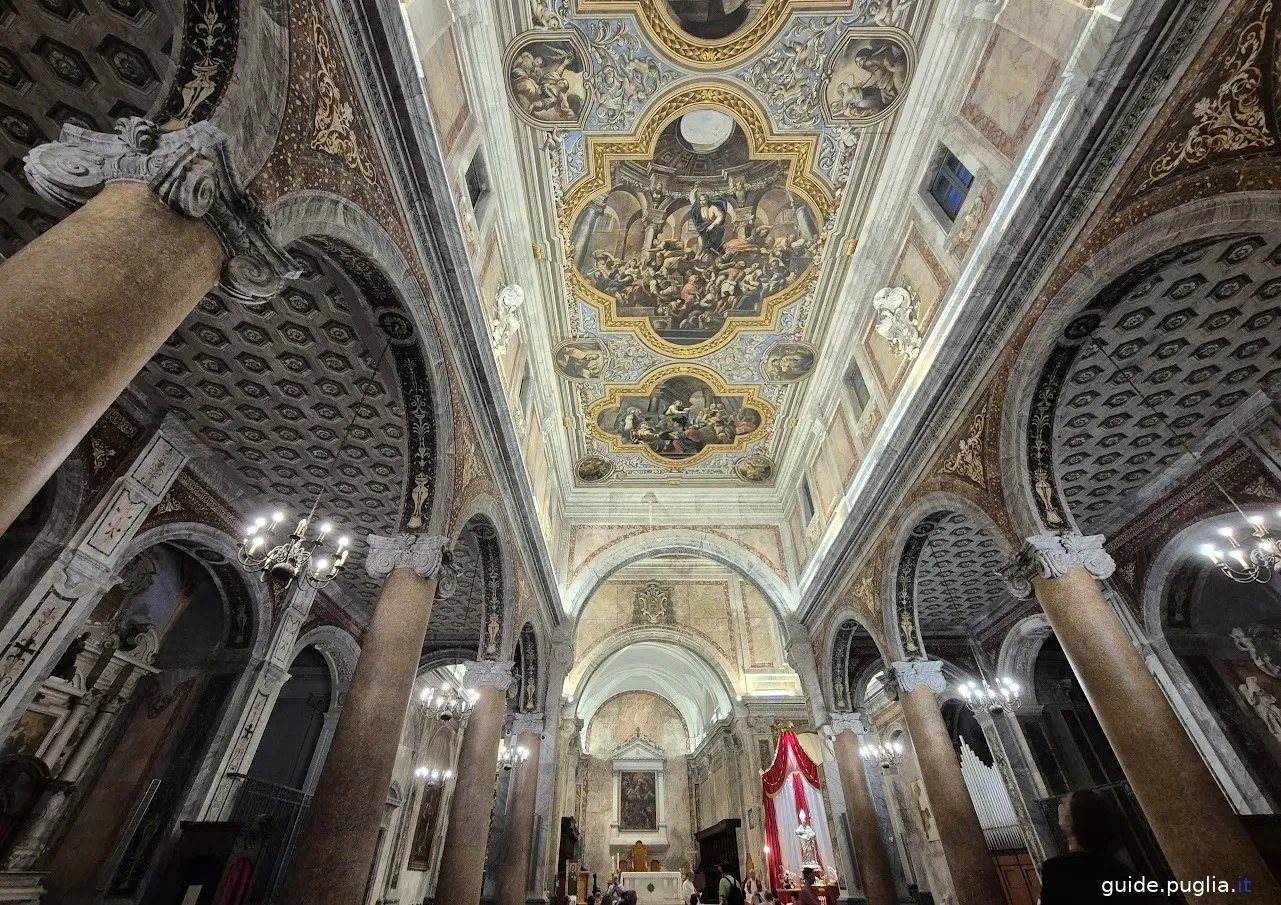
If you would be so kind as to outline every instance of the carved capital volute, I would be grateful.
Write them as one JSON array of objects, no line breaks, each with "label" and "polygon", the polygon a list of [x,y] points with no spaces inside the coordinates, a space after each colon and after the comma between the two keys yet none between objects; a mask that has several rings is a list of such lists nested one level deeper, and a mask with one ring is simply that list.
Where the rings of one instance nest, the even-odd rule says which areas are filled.
[{"label": "carved capital volute", "polygon": [[935,660],[908,660],[906,661],[893,661],[892,666],[902,691],[907,694],[922,686],[926,687],[936,694],[944,693],[947,686],[943,674],[943,662]]},{"label": "carved capital volute", "polygon": [[30,184],[44,198],[72,209],[84,204],[110,183],[133,183],[149,187],[166,206],[186,216],[202,220],[216,234],[225,256],[218,288],[230,299],[244,303],[260,303],[279,293],[286,279],[299,275],[298,265],[271,239],[268,218],[234,176],[226,152],[227,135],[206,121],[174,132],[162,132],[156,124],[137,116],[118,119],[115,134],[102,133],[64,124],[58,141],[35,146],[27,155],[25,169]]},{"label": "carved capital volute", "polygon": [[833,712],[829,715],[830,725],[834,734],[838,736],[846,731],[853,732],[856,736],[861,737],[869,731],[860,712]]},{"label": "carved capital volute", "polygon": [[1057,534],[1043,534],[1027,538],[1027,545],[1013,557],[1009,565],[1002,569],[1002,575],[1013,594],[1020,599],[1030,599],[1033,595],[1032,579],[1037,577],[1048,580],[1064,576],[1071,568],[1081,567],[1098,579],[1107,579],[1115,570],[1115,563],[1105,549],[1103,535],[1087,535],[1065,532]]},{"label": "carved capital volute", "polygon": [[464,685],[469,688],[479,688],[486,687],[505,692],[510,686],[513,680],[512,672],[515,664],[511,661],[499,660],[480,660],[469,662],[465,665]]},{"label": "carved capital volute", "polygon": [[545,722],[543,712],[526,713],[522,712],[514,714],[512,725],[512,733],[517,736],[527,733],[543,734]]},{"label": "carved capital volute", "polygon": [[429,579],[439,575],[448,539],[442,536],[407,534],[384,536],[371,534],[367,536],[368,552],[366,559],[366,570],[371,577],[381,580],[385,578],[396,568],[404,567],[412,569],[422,578]]}]

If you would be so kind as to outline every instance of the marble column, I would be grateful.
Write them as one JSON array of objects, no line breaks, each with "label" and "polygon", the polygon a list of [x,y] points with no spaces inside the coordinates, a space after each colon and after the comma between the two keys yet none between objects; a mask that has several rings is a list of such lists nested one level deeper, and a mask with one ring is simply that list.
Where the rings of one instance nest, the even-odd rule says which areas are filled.
[{"label": "marble column", "polygon": [[[1095,713],[1175,876],[1180,879],[1245,876],[1252,881],[1255,898],[1281,902],[1281,887],[1272,876],[1100,588],[1097,580],[1111,576],[1115,565],[1103,547],[1102,535],[1061,534],[1032,536],[1005,573],[1014,594],[1027,599],[1034,591]],[[1210,894],[1197,901],[1227,901],[1235,896]]]},{"label": "marble column", "polygon": [[372,622],[367,631],[304,833],[286,885],[285,902],[291,905],[355,905],[363,901],[367,880],[376,852],[400,740],[434,597],[446,537],[408,534],[385,537],[370,534],[366,568],[372,577],[385,580]]},{"label": "marble column", "polygon": [[478,693],[478,699],[468,716],[458,760],[454,792],[438,875],[435,901],[455,905],[478,905],[481,896],[489,831],[495,793],[498,755],[505,718],[507,688],[511,685],[513,662],[481,659],[467,664],[464,684]]},{"label": "marble column", "polygon": [[508,820],[507,843],[499,869],[498,886],[498,902],[523,905],[528,895],[531,858],[533,853],[534,816],[539,780],[540,751],[544,726],[544,715],[540,713],[520,713],[515,715],[512,732],[516,739],[516,745],[529,752],[528,760],[514,768]]},{"label": "marble column", "polygon": [[859,714],[853,713],[832,713],[831,726],[836,735],[835,746],[838,767],[862,890],[869,905],[898,905],[892,869],[859,750],[861,737],[867,733]]},{"label": "marble column", "polygon": [[941,661],[912,660],[893,662],[893,668],[900,686],[900,701],[955,892],[958,905],[990,905],[1004,901],[1004,892],[961,772],[958,759],[935,696],[946,690]]},{"label": "marble column", "polygon": [[0,265],[0,446],[6,463],[0,471],[0,530],[1,534],[202,297],[218,283],[230,299],[259,302],[280,291],[283,276],[297,269],[266,235],[266,221],[235,179],[224,151],[226,136],[207,122],[167,134],[146,120],[131,116],[118,122],[115,136],[64,125],[60,141],[34,147],[26,159],[27,180],[42,197],[78,210]]}]

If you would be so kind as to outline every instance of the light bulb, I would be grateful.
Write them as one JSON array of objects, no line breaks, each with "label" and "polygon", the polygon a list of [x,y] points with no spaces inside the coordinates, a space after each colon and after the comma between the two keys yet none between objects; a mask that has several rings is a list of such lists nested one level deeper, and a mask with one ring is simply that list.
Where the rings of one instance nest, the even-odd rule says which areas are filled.
[{"label": "light bulb", "polygon": [[1211,562],[1216,564],[1220,562],[1220,556],[1217,550],[1210,544],[1205,544],[1201,546],[1201,553],[1211,560]]},{"label": "light bulb", "polygon": [[328,522],[323,522],[320,528],[321,538],[325,537],[332,529],[332,525]]},{"label": "light bulb", "polygon": [[318,574],[325,571],[329,566],[328,560],[324,558],[319,558],[315,564],[315,570]]}]

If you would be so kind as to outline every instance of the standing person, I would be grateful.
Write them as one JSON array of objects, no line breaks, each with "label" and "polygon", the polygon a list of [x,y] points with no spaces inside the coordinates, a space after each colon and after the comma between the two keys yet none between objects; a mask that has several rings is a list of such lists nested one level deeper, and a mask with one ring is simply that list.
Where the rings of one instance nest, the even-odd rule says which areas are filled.
[{"label": "standing person", "polygon": [[681,888],[681,892],[682,900],[686,902],[690,901],[691,897],[697,895],[697,890],[692,880],[692,870],[686,869],[683,873],[683,878]]},{"label": "standing person", "polygon": [[719,897],[720,905],[745,905],[745,900],[743,890],[737,879],[733,875],[733,866],[727,861],[721,864],[722,877],[719,886]]},{"label": "standing person", "polygon": [[1116,827],[1118,819],[1104,799],[1092,790],[1071,792],[1061,801],[1058,811],[1058,823],[1068,843],[1068,853],[1047,860],[1043,866],[1040,905],[1101,905],[1120,902],[1135,905],[1155,901],[1148,893],[1124,893],[1104,890],[1104,882],[1118,883],[1132,879],[1133,873],[1113,855],[1118,846]]},{"label": "standing person", "polygon": [[809,867],[804,867],[802,874],[802,884],[799,901],[803,905],[823,905],[815,885],[815,872],[813,868]]}]

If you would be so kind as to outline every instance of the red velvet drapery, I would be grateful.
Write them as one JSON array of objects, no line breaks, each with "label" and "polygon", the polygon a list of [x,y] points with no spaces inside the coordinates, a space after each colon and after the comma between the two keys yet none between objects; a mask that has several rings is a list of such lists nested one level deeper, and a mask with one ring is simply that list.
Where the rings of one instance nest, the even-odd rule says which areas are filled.
[{"label": "red velvet drapery", "polygon": [[816,790],[820,788],[818,765],[807,755],[793,731],[786,731],[781,734],[773,762],[762,775],[762,788],[763,820],[768,851],[766,861],[771,888],[781,888],[783,884],[783,868],[778,825],[773,799],[783,788],[789,776],[794,777],[793,786],[798,811],[805,808],[806,797],[802,779]]}]

